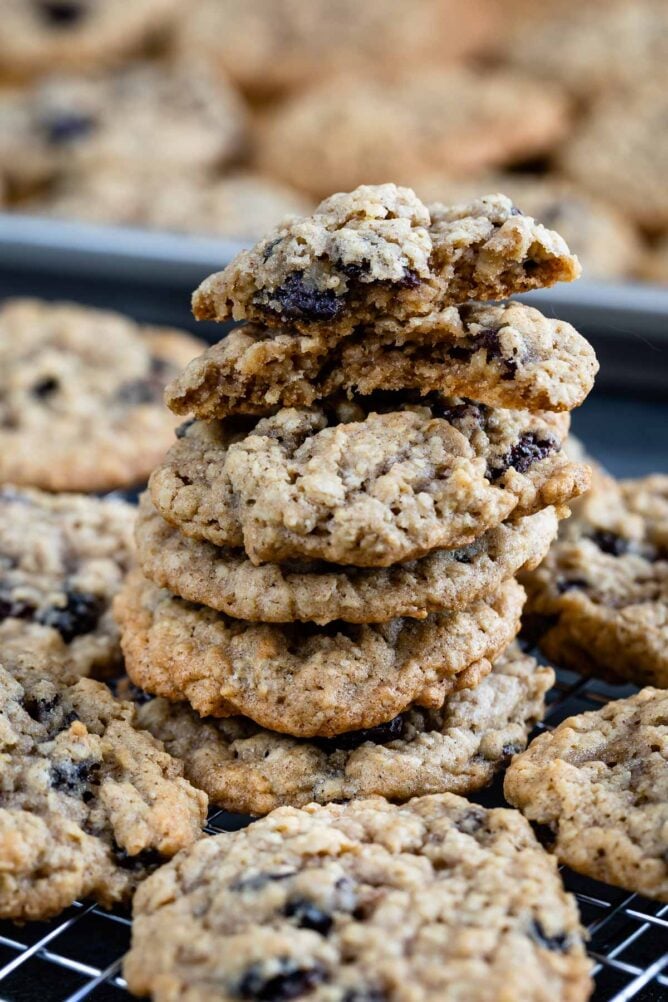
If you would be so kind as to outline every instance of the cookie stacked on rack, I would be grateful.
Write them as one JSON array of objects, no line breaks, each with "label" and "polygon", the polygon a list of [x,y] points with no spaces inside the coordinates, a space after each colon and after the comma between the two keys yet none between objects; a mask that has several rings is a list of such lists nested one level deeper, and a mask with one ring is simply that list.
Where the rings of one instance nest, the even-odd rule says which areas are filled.
[{"label": "cookie stacked on rack", "polygon": [[325,802],[378,793],[396,801],[429,792],[467,792],[489,781],[498,767],[525,744],[553,677],[513,645],[525,596],[514,575],[542,560],[571,499],[586,491],[589,471],[562,452],[571,410],[591,389],[597,365],[591,346],[571,327],[518,303],[494,303],[516,293],[578,277],[580,266],[563,241],[498,194],[452,208],[424,206],[411,191],[388,184],[333,195],[309,217],[289,220],[200,286],[193,299],[197,318],[246,322],[187,366],[166,392],[174,412],[189,416],[141,502],[137,530],[139,565],[116,602],[129,677],[153,698],[139,709],[143,723],[185,762],[186,774],[221,806],[258,815],[282,803]]}]

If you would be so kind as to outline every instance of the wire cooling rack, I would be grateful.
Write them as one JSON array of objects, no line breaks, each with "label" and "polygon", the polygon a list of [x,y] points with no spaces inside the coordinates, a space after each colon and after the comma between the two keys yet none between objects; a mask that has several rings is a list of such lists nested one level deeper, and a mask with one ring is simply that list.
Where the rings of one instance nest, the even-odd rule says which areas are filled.
[{"label": "wire cooling rack", "polygon": [[[0,923],[0,1002],[77,1002],[86,998],[98,1002],[130,1002],[121,973],[122,958],[129,945],[131,924],[128,913],[107,912],[93,905],[77,903],[53,921],[17,926],[9,922]],[[589,932],[588,952],[594,962],[595,1002],[668,1002],[668,906],[578,875],[562,869],[565,885],[577,898],[583,921]],[[567,716],[598,708],[609,700],[632,694],[633,687],[610,686],[598,680],[582,678],[574,673],[558,670],[557,684],[550,694],[546,718],[537,730],[551,729]],[[215,834],[244,827],[250,819],[220,811],[211,812],[206,831]],[[491,787],[472,798],[487,806],[503,806],[501,778]]]}]

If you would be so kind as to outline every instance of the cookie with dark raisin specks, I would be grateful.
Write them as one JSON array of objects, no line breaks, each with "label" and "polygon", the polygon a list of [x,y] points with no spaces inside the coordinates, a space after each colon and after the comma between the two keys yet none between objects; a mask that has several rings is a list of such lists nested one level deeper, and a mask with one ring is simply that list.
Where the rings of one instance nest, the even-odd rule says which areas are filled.
[{"label": "cookie with dark raisin specks", "polygon": [[427,171],[439,169],[454,177],[480,175],[484,169],[547,155],[569,131],[570,107],[562,88],[503,67],[444,66],[440,65],[416,65],[406,72],[379,79],[370,74],[339,73],[316,86],[302,90],[258,120],[256,131],[257,163],[277,177],[318,197],[366,183],[379,184],[389,178],[409,186]]},{"label": "cookie with dark raisin specks", "polygon": [[557,411],[570,410],[582,403],[592,386],[599,365],[592,347],[569,323],[544,317],[537,309],[517,303],[502,305],[476,304],[449,308],[399,323],[379,320],[371,330],[362,329],[329,350],[320,336],[280,333],[250,324],[233,331],[194,360],[166,389],[165,402],[176,413],[209,420],[237,414],[268,414],[278,406],[308,406],[337,392],[368,394],[377,391],[416,390],[424,394],[435,391],[501,407]]},{"label": "cookie with dark raisin specks", "polygon": [[268,729],[303,737],[325,737],[386,723],[411,705],[440,708],[450,691],[476,685],[491,669],[491,664],[517,635],[525,593],[513,578],[505,582],[496,593],[460,611],[433,613],[421,620],[400,617],[380,624],[354,624],[336,621],[321,627],[312,623],[269,624],[244,622],[171,595],[133,571],[114,601],[127,672],[132,681],[148,692],[176,702],[188,701],[201,716],[246,716]]},{"label": "cookie with dark raisin specks", "polygon": [[134,725],[135,708],[129,703],[117,701],[103,684],[85,678],[71,684],[24,667],[16,678],[0,666],[0,757],[2,761],[2,794],[0,810],[0,918],[22,921],[50,918],[82,897],[90,897],[106,907],[128,901],[140,881],[167,859],[199,838],[206,817],[207,797],[184,780],[182,765],[166,753],[161,743]]},{"label": "cookie with dark raisin specks", "polygon": [[178,6],[177,0],[104,0],[0,0],[0,22],[3,26],[2,47],[2,75],[24,77],[67,68],[99,70],[100,66],[115,63],[160,38],[174,21]]},{"label": "cookie with dark raisin specks", "polygon": [[668,692],[648,687],[628,698],[611,701],[601,709],[567,718],[551,733],[541,734],[513,762],[505,777],[505,796],[519,808],[529,820],[541,826],[545,844],[563,864],[589,876],[662,901],[668,901]]},{"label": "cookie with dark raisin specks", "polygon": [[51,495],[39,491],[0,486],[0,656],[6,667],[35,664],[45,673],[108,674],[118,669],[121,658],[118,630],[111,611],[111,602],[134,561],[133,530],[136,509],[123,501],[71,495]]},{"label": "cookie with dark raisin specks", "polygon": [[495,33],[497,17],[491,0],[413,0],[408,9],[402,0],[338,0],[334,6],[329,0],[302,0],[278,4],[272,0],[200,0],[190,6],[180,28],[178,42],[187,53],[210,59],[245,92],[263,100],[288,92],[303,91],[315,80],[372,67],[380,71],[434,60],[450,62],[486,47]]},{"label": "cookie with dark raisin specks", "polygon": [[538,843],[520,813],[505,809],[486,810],[452,794],[421,797],[399,807],[377,798],[335,805],[279,809],[244,830],[203,840],[146,881],[135,896],[132,946],[123,968],[130,990],[160,1002],[187,997],[190,1002],[308,998],[314,1002],[440,1002],[446,999],[486,1002],[521,999],[525,1002],[585,1002],[591,991],[590,969],[574,899],[565,892],[553,860]]},{"label": "cookie with dark raisin specks", "polygon": [[115,167],[126,172],[141,171],[148,152],[168,172],[211,170],[236,157],[244,141],[245,111],[240,98],[228,83],[203,63],[158,62],[154,60],[134,63],[109,73],[90,77],[65,74],[42,77],[26,87],[0,90],[0,171],[18,192],[29,191],[36,184],[57,180],[77,168]]},{"label": "cookie with dark raisin specks", "polygon": [[338,193],[324,200],[311,216],[284,222],[250,250],[241,252],[224,270],[205,279],[193,296],[193,312],[198,319],[225,321],[231,319],[253,321],[270,327],[310,334],[316,331],[330,345],[362,325],[372,326],[380,318],[402,321],[470,300],[499,300],[516,293],[578,278],[580,265],[560,236],[520,212],[505,195],[491,195],[459,206],[424,205],[410,189],[385,184],[361,186],[349,193]]},{"label": "cookie with dark raisin specks", "polygon": [[175,423],[162,404],[163,387],[203,344],[182,331],[138,325],[127,316],[79,305],[27,299],[7,300],[0,308],[0,481],[58,491],[105,491],[132,487],[145,480],[172,440]]},{"label": "cookie with dark raisin specks", "polygon": [[349,622],[383,622],[396,617],[426,618],[427,613],[461,609],[495,592],[522,568],[535,567],[543,559],[557,531],[558,516],[554,506],[489,530],[468,546],[455,550],[434,550],[424,558],[383,569],[333,565],[317,561],[295,561],[282,565],[267,563],[256,567],[241,549],[219,547],[205,541],[188,537],[158,515],[147,494],[140,499],[136,530],[137,558],[146,578],[188,601],[204,605],[241,620],[265,622],[315,622],[322,626],[334,620]]},{"label": "cookie with dark raisin specks", "polygon": [[137,722],[165,743],[167,750],[184,763],[185,775],[194,785],[204,790],[212,803],[227,810],[259,816],[283,805],[300,807],[310,802],[326,803],[379,795],[397,803],[418,795],[447,792],[468,793],[489,783],[497,771],[526,746],[527,734],[543,716],[545,694],[555,681],[552,669],[537,666],[535,660],[513,646],[495,661],[492,672],[473,689],[463,689],[451,694],[440,709],[411,708],[383,725],[330,738],[302,740],[258,727],[245,717],[201,719],[189,706],[151,697],[136,688],[126,697],[138,701]]},{"label": "cookie with dark raisin specks", "polygon": [[562,524],[558,538],[542,564],[534,571],[521,574],[528,593],[526,630],[555,662],[582,672],[615,676],[640,685],[668,686],[668,476],[659,474],[618,483],[605,474],[598,474],[593,491],[578,502],[573,518]]},{"label": "cookie with dark raisin specks", "polygon": [[306,558],[362,567],[383,567],[421,557],[435,549],[464,547],[511,516],[516,519],[551,505],[562,506],[588,488],[588,467],[570,461],[559,449],[570,423],[568,414],[503,410],[455,398],[389,393],[298,409],[283,408],[270,418],[189,424],[150,479],[151,498],[162,516],[186,534],[224,546],[243,547],[253,564]]}]

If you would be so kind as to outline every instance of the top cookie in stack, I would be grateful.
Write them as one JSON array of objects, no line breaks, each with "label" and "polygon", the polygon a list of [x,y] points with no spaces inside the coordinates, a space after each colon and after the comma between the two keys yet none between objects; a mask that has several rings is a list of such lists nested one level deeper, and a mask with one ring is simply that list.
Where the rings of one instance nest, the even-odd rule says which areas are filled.
[{"label": "top cookie in stack", "polygon": [[[518,303],[497,305],[492,299],[578,277],[580,267],[562,239],[495,194],[455,208],[425,207],[411,191],[387,183],[328,198],[311,217],[289,220],[196,290],[193,309],[198,317],[249,321],[196,359],[167,389],[167,402],[176,413],[195,415],[181,429],[142,502],[137,533],[142,576],[131,577],[116,606],[132,681],[161,698],[143,708],[146,725],[186,760],[186,769],[221,805],[259,813],[275,805],[377,793],[397,798],[454,788],[462,793],[486,782],[540,717],[551,674],[508,647],[517,633],[524,593],[513,577],[541,561],[570,500],[588,488],[588,469],[562,452],[571,410],[588,394],[598,365],[591,347],[572,327]],[[207,724],[177,702],[187,700]],[[374,755],[395,756],[381,765]]]}]

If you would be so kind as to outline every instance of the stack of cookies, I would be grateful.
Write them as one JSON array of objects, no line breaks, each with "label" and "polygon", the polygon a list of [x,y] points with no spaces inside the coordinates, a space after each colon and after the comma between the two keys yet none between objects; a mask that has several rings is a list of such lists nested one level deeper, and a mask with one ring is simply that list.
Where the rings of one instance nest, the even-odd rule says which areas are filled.
[{"label": "stack of cookies", "polygon": [[562,239],[497,194],[452,208],[423,205],[412,191],[388,183],[331,196],[309,217],[289,220],[200,286],[193,299],[197,318],[245,323],[193,361],[167,388],[167,403],[177,414],[190,415],[141,501],[136,535],[141,570],[130,576],[115,605],[129,677],[152,698],[138,709],[142,723],[184,762],[187,777],[226,809],[261,815],[281,804],[299,805],[379,794],[397,802],[422,793],[469,792],[489,782],[498,768],[524,746],[554,677],[514,645],[525,595],[514,576],[542,560],[570,501],[588,488],[588,469],[562,451],[572,410],[592,387],[597,365],[591,346],[569,325],[504,297],[578,277],[579,264]]}]

